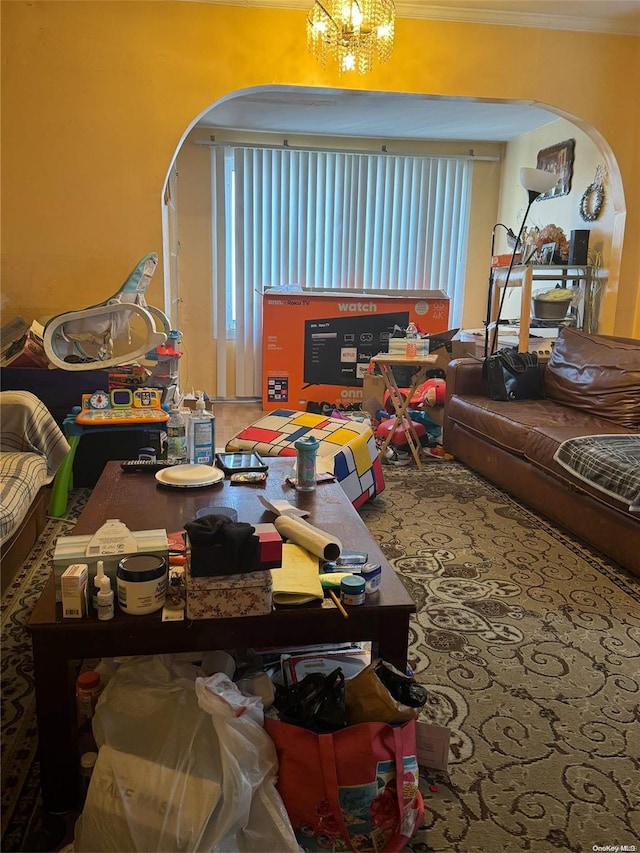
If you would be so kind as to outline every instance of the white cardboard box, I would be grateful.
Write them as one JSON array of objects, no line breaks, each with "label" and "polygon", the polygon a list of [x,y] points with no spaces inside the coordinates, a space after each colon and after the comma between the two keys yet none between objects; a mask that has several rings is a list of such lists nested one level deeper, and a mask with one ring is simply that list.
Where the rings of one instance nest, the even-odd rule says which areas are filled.
[{"label": "white cardboard box", "polygon": [[84,563],[78,563],[68,566],[61,576],[61,592],[63,611],[63,618],[86,618],[88,610],[87,600],[88,566]]},{"label": "white cardboard box", "polygon": [[86,563],[88,567],[88,590],[93,590],[93,579],[96,575],[98,559],[103,561],[105,574],[110,577],[112,590],[117,590],[116,575],[118,562],[124,557],[136,554],[153,554],[164,558],[168,562],[168,548],[167,533],[165,529],[154,529],[138,531],[130,531],[118,520],[109,520],[93,535],[57,537],[53,560],[56,601],[62,601],[61,582],[62,574],[68,566],[79,563]]}]

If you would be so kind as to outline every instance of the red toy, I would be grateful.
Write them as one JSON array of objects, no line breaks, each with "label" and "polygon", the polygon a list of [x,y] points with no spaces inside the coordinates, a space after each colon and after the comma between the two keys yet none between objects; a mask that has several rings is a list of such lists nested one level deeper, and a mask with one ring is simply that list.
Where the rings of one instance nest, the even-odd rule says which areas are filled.
[{"label": "red toy", "polygon": [[[385,441],[395,422],[395,418],[390,418],[381,423],[375,430],[374,435],[381,443]],[[407,441],[406,436],[399,423],[393,433],[390,443],[396,446],[407,446]],[[411,422],[415,431],[417,437],[420,441],[426,434],[426,429],[422,424],[415,422]],[[405,417],[404,421],[407,428],[409,428],[409,422]]]},{"label": "red toy", "polygon": [[[430,406],[438,406],[444,404],[446,392],[446,380],[439,378],[430,378],[417,387],[411,401],[411,408],[417,409],[425,405]],[[385,410],[390,414],[395,414],[394,409],[390,397],[389,392],[385,391],[383,402]],[[400,391],[404,398],[408,393],[409,389],[401,387]]]}]

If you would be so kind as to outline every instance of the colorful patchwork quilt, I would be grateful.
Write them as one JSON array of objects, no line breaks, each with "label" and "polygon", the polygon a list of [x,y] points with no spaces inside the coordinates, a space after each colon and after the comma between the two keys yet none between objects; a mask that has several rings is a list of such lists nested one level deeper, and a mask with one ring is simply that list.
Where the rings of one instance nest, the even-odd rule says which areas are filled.
[{"label": "colorful patchwork quilt", "polygon": [[368,424],[357,420],[346,420],[310,413],[280,409],[272,412],[243,429],[226,444],[226,451],[239,451],[254,450],[264,456],[297,456],[293,443],[302,437],[315,437],[320,443],[318,455],[322,457],[332,457],[334,462],[334,474],[355,508],[384,491],[384,478],[374,436]]}]

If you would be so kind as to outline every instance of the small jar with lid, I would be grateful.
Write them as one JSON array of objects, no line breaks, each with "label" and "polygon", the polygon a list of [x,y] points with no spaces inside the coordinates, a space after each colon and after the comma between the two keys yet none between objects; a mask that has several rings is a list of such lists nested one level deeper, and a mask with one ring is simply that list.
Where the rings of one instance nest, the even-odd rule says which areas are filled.
[{"label": "small jar with lid", "polygon": [[117,568],[117,592],[119,608],[126,613],[137,615],[146,615],[161,609],[165,605],[168,579],[166,562],[163,556],[152,554],[138,554],[121,559]]},{"label": "small jar with lid", "polygon": [[340,590],[340,595],[342,603],[349,606],[360,605],[365,603],[365,580],[360,576],[352,575],[348,575],[341,579]]},{"label": "small jar with lid", "polygon": [[99,673],[92,671],[84,671],[78,677],[76,683],[76,697],[78,721],[78,725],[81,726],[92,719],[95,711],[95,708],[102,690],[102,686]]}]

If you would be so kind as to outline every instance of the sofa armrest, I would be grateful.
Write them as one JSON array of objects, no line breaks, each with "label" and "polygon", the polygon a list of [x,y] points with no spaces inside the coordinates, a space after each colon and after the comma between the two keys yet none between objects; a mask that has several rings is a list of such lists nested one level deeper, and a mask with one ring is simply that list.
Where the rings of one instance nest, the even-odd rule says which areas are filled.
[{"label": "sofa armrest", "polygon": [[52,479],[70,450],[66,437],[44,404],[32,393],[24,391],[1,391],[0,396],[0,410],[2,423],[0,433],[0,449],[4,452],[21,453],[19,452],[36,453],[45,459],[47,469],[48,481]]},{"label": "sofa armrest", "polygon": [[486,380],[482,376],[483,360],[470,358],[453,359],[449,364],[446,371],[446,394],[447,398],[455,394],[459,396],[474,395],[488,396]]}]

